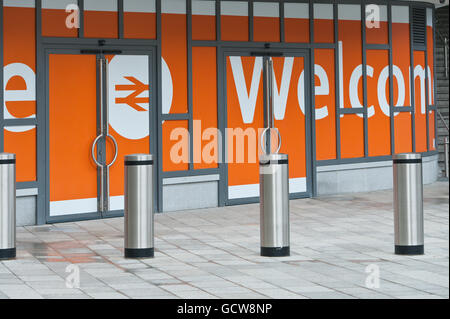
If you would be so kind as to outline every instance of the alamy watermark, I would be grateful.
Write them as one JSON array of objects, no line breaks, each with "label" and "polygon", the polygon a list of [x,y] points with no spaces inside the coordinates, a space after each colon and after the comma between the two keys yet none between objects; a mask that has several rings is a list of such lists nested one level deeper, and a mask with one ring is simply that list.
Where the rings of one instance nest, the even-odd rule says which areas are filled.
[{"label": "alamy watermark", "polygon": [[[380,6],[375,4],[369,4],[365,8],[366,17],[365,15],[366,24],[367,29],[380,28]],[[80,28],[80,10],[78,4],[68,4],[65,10],[68,15],[66,18],[66,27],[69,29]]]},{"label": "alamy watermark", "polygon": [[[266,128],[241,127],[231,128],[225,128],[225,139],[219,129],[212,127],[202,129],[202,120],[193,120],[192,138],[193,144],[192,150],[193,152],[193,163],[217,164],[220,163],[257,163],[259,156],[265,153],[266,147],[265,139],[270,135],[270,151],[273,153],[278,147],[281,142],[275,129],[266,131],[263,141],[263,147],[261,147],[261,137]],[[187,128],[181,127],[175,127],[170,132],[170,140],[174,142],[170,149],[170,159],[173,164],[186,164],[190,162],[190,149],[191,133]],[[223,141],[225,141],[225,147],[223,147]]]},{"label": "alamy watermark", "polygon": [[370,264],[365,268],[365,272],[369,274],[366,278],[365,282],[366,288],[371,289],[379,289],[380,287],[380,269],[378,265],[374,264]]},{"label": "alamy watermark", "polygon": [[371,29],[376,28],[380,28],[380,21],[381,17],[380,16],[381,13],[380,6],[375,4],[368,4],[370,5],[366,5],[365,10],[366,15],[365,20],[366,24],[366,28]]},{"label": "alamy watermark", "polygon": [[70,274],[66,277],[65,283],[67,288],[71,289],[75,289],[80,288],[80,269],[77,265],[71,264],[66,267],[65,272]]},{"label": "alamy watermark", "polygon": [[70,29],[75,29],[73,28],[79,29],[80,27],[80,16],[79,12],[80,12],[78,5],[74,4],[69,4],[68,6],[67,4],[65,11],[68,15],[65,22],[67,28]]}]

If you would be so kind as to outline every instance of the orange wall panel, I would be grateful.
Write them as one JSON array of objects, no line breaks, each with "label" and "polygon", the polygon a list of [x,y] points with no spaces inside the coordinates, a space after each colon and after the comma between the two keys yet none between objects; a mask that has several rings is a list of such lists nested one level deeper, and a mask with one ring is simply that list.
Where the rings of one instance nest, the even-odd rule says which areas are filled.
[{"label": "orange wall panel", "polygon": [[366,26],[366,42],[372,44],[388,44],[388,22],[382,21],[379,22],[379,27],[367,28]]},{"label": "orange wall panel", "polygon": [[280,42],[280,33],[279,22],[280,22],[279,18],[267,17],[254,17],[254,41],[275,42]]},{"label": "orange wall panel", "polygon": [[186,16],[178,14],[162,14],[162,56],[168,65],[171,75],[173,83],[173,98],[170,113],[186,113],[188,109],[187,106],[187,50],[186,27]]},{"label": "orange wall panel", "polygon": [[[316,127],[316,160],[328,160],[336,158],[336,121],[335,117],[336,113],[335,90],[335,74],[334,49],[316,49],[314,52],[315,60],[315,64],[321,67],[326,73],[326,79],[320,79],[324,75],[320,72],[315,77],[316,95],[315,97],[316,119],[315,123]],[[328,94],[321,93],[325,85],[328,85]],[[323,117],[322,109],[325,109],[327,115]]]},{"label": "orange wall panel", "polygon": [[307,19],[285,18],[285,42],[292,42],[309,43],[309,19]]},{"label": "orange wall panel", "polygon": [[414,81],[415,103],[415,132],[416,152],[427,152],[426,117],[426,106],[425,87],[426,83],[425,74],[424,67],[425,69],[425,55],[423,51],[414,51],[414,63],[415,77]]},{"label": "orange wall panel", "polygon": [[[34,117],[36,114],[35,77],[36,67],[36,57],[35,12],[35,8],[4,7],[3,18],[4,35],[3,44],[3,60],[5,87],[4,95],[5,103],[4,116],[8,119]],[[37,177],[36,166],[36,127],[19,127],[15,126],[4,130],[4,152],[16,153],[17,167],[16,165],[17,182],[24,182],[35,181]],[[14,92],[13,96],[9,95]]]},{"label": "orange wall panel", "polygon": [[[394,73],[394,94],[393,98],[395,106],[411,106],[410,91],[410,68],[411,64],[410,53],[410,32],[408,23],[392,23],[392,33],[393,41],[392,45],[393,63],[399,70],[401,73],[401,78],[397,78]],[[399,85],[404,84],[403,94],[405,99],[399,100]]]},{"label": "orange wall panel", "polygon": [[9,69],[13,75],[11,78],[5,80],[6,91],[13,90],[23,90],[23,100],[13,100],[9,101],[5,94],[5,104],[8,112],[15,118],[23,118],[36,115],[36,107],[35,94],[31,98],[29,93],[35,89],[32,87],[27,87],[26,82],[33,83],[35,79],[36,65],[36,56],[35,15],[35,8],[27,8],[5,7],[3,16],[4,20],[4,59],[5,75]]},{"label": "orange wall panel", "polygon": [[124,38],[137,39],[156,39],[156,13],[134,12],[125,12],[123,17],[124,21],[124,28],[123,30],[124,34]]},{"label": "orange wall panel", "polygon": [[[362,63],[361,21],[345,21],[339,20],[339,39],[342,50],[342,59],[343,65],[341,74],[343,85],[341,97],[343,103],[342,108],[357,108],[362,106],[363,97],[362,82],[362,78],[359,79],[357,83],[352,86],[355,92],[350,92],[351,81],[352,75],[356,68],[361,67]],[[341,138],[341,158],[354,158],[364,156],[364,135],[362,114],[346,114],[340,118]],[[355,105],[351,98],[355,99],[357,104]]]},{"label": "orange wall panel", "polygon": [[388,71],[389,59],[388,51],[380,50],[368,50],[366,53],[367,65],[373,68],[373,75],[368,74],[367,79],[367,93],[368,115],[368,150],[369,156],[383,156],[391,154],[391,144],[390,140],[391,132],[390,126],[389,85]]},{"label": "orange wall panel", "polygon": [[37,176],[36,163],[36,127],[35,127],[22,132],[17,132],[9,131],[7,127],[4,131],[4,151],[10,153],[16,154],[16,182],[25,182],[36,181]]},{"label": "orange wall panel", "polygon": [[341,150],[341,158],[356,158],[364,156],[364,139],[363,118],[355,114],[346,114],[340,118]]},{"label": "orange wall panel", "polygon": [[314,42],[323,43],[333,43],[334,41],[334,22],[333,20],[323,19],[315,19],[314,22]]},{"label": "orange wall panel", "polygon": [[75,28],[68,28],[66,25],[66,20],[69,14],[64,11],[66,10],[56,9],[42,9],[42,36],[49,37],[77,37],[79,31]]},{"label": "orange wall panel", "polygon": [[84,33],[85,37],[90,38],[118,38],[118,12],[96,11],[84,11]]},{"label": "orange wall panel", "polygon": [[216,40],[216,17],[208,15],[192,15],[192,40]]},{"label": "orange wall panel", "polygon": [[[215,162],[207,163],[202,155],[203,151],[208,152],[208,146],[213,140],[214,136],[202,136],[209,133],[205,130],[217,128],[217,80],[216,55],[216,48],[202,47],[194,47],[192,54],[193,78],[193,117],[194,121],[200,121],[199,133],[195,130],[193,133],[194,145],[194,169],[214,168],[218,166],[218,156],[215,157]],[[207,154],[214,154],[214,149]],[[214,145],[218,147],[219,142]],[[216,136],[217,140],[221,137]],[[218,155],[217,151],[215,154]]]},{"label": "orange wall panel", "polygon": [[221,16],[221,39],[224,41],[248,41],[248,32],[249,34],[248,27],[249,29],[248,22],[249,17],[236,16]]},{"label": "orange wall panel", "polygon": [[395,154],[412,152],[412,133],[411,112],[401,112],[395,115],[394,116],[395,140]]},{"label": "orange wall panel", "polygon": [[189,144],[188,121],[184,120],[175,120],[173,121],[165,121],[162,125],[162,131],[163,167],[163,172],[187,170],[189,166]]}]

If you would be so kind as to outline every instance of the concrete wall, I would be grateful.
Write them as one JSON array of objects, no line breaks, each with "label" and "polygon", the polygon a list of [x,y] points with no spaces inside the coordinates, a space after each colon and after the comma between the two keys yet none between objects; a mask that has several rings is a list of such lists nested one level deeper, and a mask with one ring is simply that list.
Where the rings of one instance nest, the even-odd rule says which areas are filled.
[{"label": "concrete wall", "polygon": [[218,185],[220,176],[217,174],[212,175],[185,177],[163,179],[163,207],[164,211],[174,211],[178,210],[217,207],[218,205]]},{"label": "concrete wall", "polygon": [[[366,192],[378,190],[389,189],[393,187],[392,166],[392,161],[384,161],[380,162],[376,162],[349,164],[322,166],[317,168],[317,183],[318,195],[329,195],[343,193],[362,192]],[[438,164],[438,155],[423,157],[423,178],[424,184],[428,184],[437,180],[439,171]]]},{"label": "concrete wall", "polygon": [[16,191],[16,226],[21,226],[36,225],[36,201],[37,189],[26,189],[20,190],[20,189]]}]

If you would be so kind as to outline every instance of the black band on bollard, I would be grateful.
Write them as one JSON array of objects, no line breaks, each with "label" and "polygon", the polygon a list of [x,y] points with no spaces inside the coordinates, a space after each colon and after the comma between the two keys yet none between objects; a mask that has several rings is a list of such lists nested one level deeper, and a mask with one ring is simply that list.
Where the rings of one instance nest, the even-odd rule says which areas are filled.
[{"label": "black band on bollard", "polygon": [[417,164],[422,163],[422,159],[394,159],[393,162],[395,164]]},{"label": "black band on bollard", "polygon": [[278,247],[280,248],[272,247],[261,247],[261,256],[268,257],[285,257],[290,256],[290,247],[288,246],[286,247]]},{"label": "black band on bollard", "polygon": [[125,258],[149,258],[154,257],[154,248],[146,248],[136,249],[130,248],[126,248],[124,249],[125,253]]},{"label": "black band on bollard", "polygon": [[405,246],[406,245],[395,245],[395,254],[402,255],[423,255],[424,253],[424,245]]},{"label": "black band on bollard", "polygon": [[4,160],[0,160],[0,164],[15,164],[16,162],[16,160],[14,159],[2,159]]},{"label": "black band on bollard", "polygon": [[288,164],[288,159],[284,159],[280,160],[276,160],[264,161],[260,161],[260,163],[258,163],[262,166],[267,166],[271,164],[274,165]]},{"label": "black band on bollard", "polygon": [[3,259],[12,259],[16,257],[16,248],[10,248],[8,249],[0,249],[0,260]]},{"label": "black band on bollard", "polygon": [[132,166],[149,165],[153,165],[153,160],[148,160],[144,161],[125,161],[125,165],[128,166]]}]

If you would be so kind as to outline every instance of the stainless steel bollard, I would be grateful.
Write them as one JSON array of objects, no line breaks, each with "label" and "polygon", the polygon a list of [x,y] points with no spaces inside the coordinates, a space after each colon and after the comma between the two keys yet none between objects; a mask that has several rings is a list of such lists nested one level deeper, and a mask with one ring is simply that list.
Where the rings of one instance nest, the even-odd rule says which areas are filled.
[{"label": "stainless steel bollard", "polygon": [[16,167],[15,162],[16,164],[15,154],[4,153],[0,153],[0,259],[11,259],[16,257]]},{"label": "stainless steel bollard", "polygon": [[124,210],[125,253],[125,258],[142,258],[154,256],[154,222],[153,199],[153,159],[152,155],[146,154],[135,154],[125,156],[125,171]]},{"label": "stainless steel bollard", "polygon": [[289,181],[288,158],[288,154],[266,154],[260,156],[260,228],[261,250],[261,256],[273,257],[290,256],[290,237],[289,214]]},{"label": "stainless steel bollard", "polygon": [[393,174],[394,196],[394,217],[395,239],[395,253],[403,255],[415,255],[424,253],[423,190],[422,167],[422,159],[420,154],[408,153],[410,154],[398,154],[393,156]]}]

